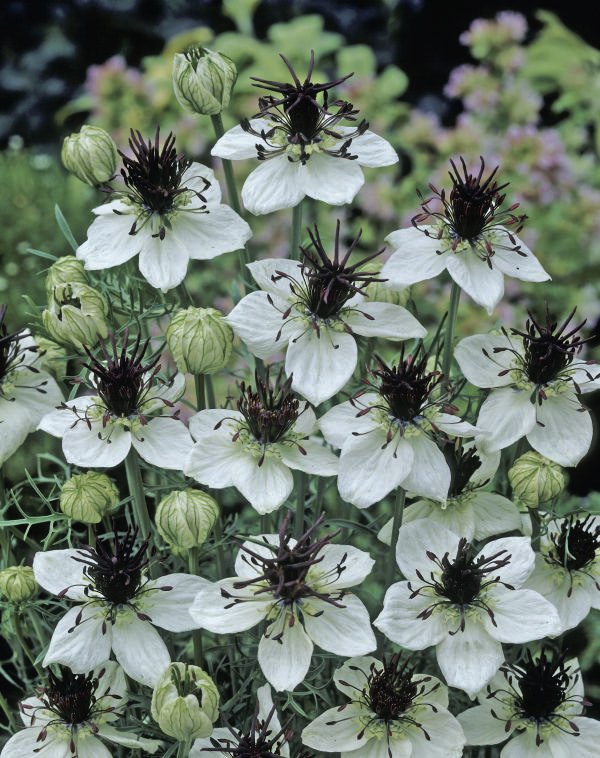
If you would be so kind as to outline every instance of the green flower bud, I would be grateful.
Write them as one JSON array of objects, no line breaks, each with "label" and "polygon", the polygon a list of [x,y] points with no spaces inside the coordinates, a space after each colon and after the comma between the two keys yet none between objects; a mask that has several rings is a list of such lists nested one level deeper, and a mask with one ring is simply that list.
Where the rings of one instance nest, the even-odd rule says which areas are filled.
[{"label": "green flower bud", "polygon": [[42,368],[48,371],[60,381],[64,379],[66,375],[68,360],[66,350],[55,342],[45,338],[36,336],[35,340],[39,348],[40,364]]},{"label": "green flower bud", "polygon": [[163,732],[181,742],[210,736],[213,730],[213,724],[219,716],[219,693],[212,679],[200,667],[179,662],[170,664],[160,677],[154,689],[151,704],[151,714]]},{"label": "green flower bud", "polygon": [[211,308],[190,308],[175,312],[166,333],[166,339],[179,371],[195,374],[212,374],[220,370],[228,363],[231,353],[234,335],[232,330],[219,311]]},{"label": "green flower bud", "polygon": [[191,548],[201,546],[206,540],[219,514],[219,507],[216,501],[207,494],[199,490],[191,489],[180,491],[174,491],[161,500],[156,510],[155,521],[158,532],[168,544],[180,550],[187,550]]},{"label": "green flower bud", "polygon": [[119,493],[114,483],[103,473],[90,471],[86,473],[74,475],[64,483],[61,491],[59,504],[62,512],[70,518],[83,523],[92,524],[100,522],[102,518],[112,512],[116,507],[119,501]]},{"label": "green flower bud", "polygon": [[0,570],[0,595],[6,597],[9,602],[17,604],[22,603],[33,598],[37,594],[38,586],[34,577],[33,569],[28,566],[13,566]]},{"label": "green flower bud", "polygon": [[107,338],[109,328],[106,319],[108,312],[108,304],[103,295],[88,285],[76,282],[58,285],[53,288],[52,295],[49,301],[49,308],[42,313],[42,323],[52,338],[61,343],[74,346],[77,350],[81,350],[83,345],[92,346],[96,344],[99,337]]},{"label": "green flower bud", "polygon": [[[410,296],[410,288],[405,288],[401,290],[394,290],[389,287],[389,282],[373,282],[369,283],[362,292],[371,302],[382,302],[405,306]],[[369,262],[364,268],[371,273],[377,278],[384,278],[378,276],[383,264],[375,262]]]},{"label": "green flower bud", "polygon": [[176,98],[182,107],[189,111],[203,115],[217,115],[228,106],[232,90],[237,78],[237,70],[233,61],[225,55],[197,46],[191,48],[185,53],[175,54],[173,68],[173,85]]},{"label": "green flower bud", "polygon": [[561,466],[534,451],[529,451],[518,458],[507,473],[515,498],[529,508],[535,508],[550,502],[559,496],[565,487],[565,478]]},{"label": "green flower bud", "polygon": [[64,256],[56,260],[49,269],[46,276],[46,291],[49,298],[52,294],[54,287],[67,283],[78,283],[88,285],[89,281],[82,262],[74,256]]},{"label": "green flower bud", "polygon": [[108,181],[115,175],[118,159],[117,147],[108,133],[99,127],[84,125],[79,133],[72,134],[64,139],[61,155],[62,163],[68,171],[76,176],[82,181],[92,186],[98,186]]}]

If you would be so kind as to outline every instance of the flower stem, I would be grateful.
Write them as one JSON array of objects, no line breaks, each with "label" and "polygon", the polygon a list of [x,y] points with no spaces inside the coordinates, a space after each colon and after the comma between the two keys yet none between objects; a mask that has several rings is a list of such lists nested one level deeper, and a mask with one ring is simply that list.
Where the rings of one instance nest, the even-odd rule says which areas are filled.
[{"label": "flower stem", "polygon": [[203,411],[206,407],[206,402],[205,383],[203,374],[199,374],[194,376],[196,396],[196,405],[197,411]]},{"label": "flower stem", "polygon": [[[223,167],[227,189],[229,202],[234,211],[240,216],[242,213],[241,206],[237,190],[235,178],[231,161],[227,159],[221,158]],[[220,113],[212,116],[210,116],[217,139],[221,138],[225,133]]]},{"label": "flower stem", "polygon": [[205,383],[207,403],[209,408],[215,408],[216,406],[214,387],[212,380],[212,376],[208,374],[204,376],[205,380],[204,384]]},{"label": "flower stem", "polygon": [[6,716],[7,718],[9,728],[11,732],[15,731],[16,727],[13,713],[7,701],[0,690],[0,707]]},{"label": "flower stem", "polygon": [[[193,655],[194,665],[201,667],[203,659],[202,634],[200,629],[192,629]],[[189,549],[188,554],[188,570],[190,574],[195,576],[197,573],[198,557],[198,547],[195,546]]]},{"label": "flower stem", "polygon": [[386,580],[385,585],[387,589],[393,582],[394,573],[396,569],[396,546],[398,539],[399,532],[402,521],[406,495],[405,490],[401,487],[397,487],[392,526],[392,532],[390,548],[386,571]]},{"label": "flower stem", "polygon": [[0,508],[5,505],[6,497],[6,493],[4,477],[4,472],[3,467],[0,463]]},{"label": "flower stem", "polygon": [[144,539],[151,535],[151,523],[147,508],[144,486],[139,463],[139,459],[136,451],[132,446],[125,460],[125,467],[129,491],[131,496],[135,522],[141,534]]},{"label": "flower stem", "polygon": [[294,524],[295,539],[299,539],[304,532],[304,526],[305,504],[308,480],[305,472],[299,471],[297,477],[297,503]]},{"label": "flower stem", "polygon": [[453,282],[452,287],[445,334],[442,368],[442,372],[444,376],[444,383],[446,387],[450,382],[450,375],[453,353],[453,341],[461,290],[457,283]]},{"label": "flower stem", "polygon": [[291,231],[289,256],[291,259],[298,260],[300,259],[300,250],[299,250],[302,222],[302,201],[295,206],[293,208],[292,226]]},{"label": "flower stem", "polygon": [[532,529],[531,542],[533,548],[539,543],[541,534],[541,519],[540,514],[537,508],[533,508],[528,510],[530,515],[532,525]]},{"label": "flower stem", "polygon": [[188,758],[191,745],[191,741],[186,741],[181,743],[180,741],[177,753],[177,758]]},{"label": "flower stem", "polygon": [[36,671],[39,677],[43,679],[44,673],[42,667],[36,661],[35,656],[29,646],[23,634],[20,622],[18,609],[14,609],[12,616],[14,633],[23,651]]}]

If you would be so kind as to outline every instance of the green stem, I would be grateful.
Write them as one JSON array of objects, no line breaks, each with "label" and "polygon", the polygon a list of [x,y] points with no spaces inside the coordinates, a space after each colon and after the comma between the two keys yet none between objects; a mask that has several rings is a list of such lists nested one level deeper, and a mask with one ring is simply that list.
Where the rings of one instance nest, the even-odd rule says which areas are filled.
[{"label": "green stem", "polygon": [[21,627],[18,610],[14,609],[12,616],[14,633],[23,651],[36,671],[39,677],[43,678],[44,674],[43,670],[39,663],[36,663],[36,658],[25,639]]},{"label": "green stem", "polygon": [[532,524],[532,531],[531,542],[533,548],[539,543],[541,534],[541,519],[540,514],[537,508],[531,508],[529,512]]},{"label": "green stem", "polygon": [[43,648],[46,644],[47,640],[46,636],[43,632],[36,611],[31,607],[26,609],[27,616],[35,632],[40,648]]},{"label": "green stem", "polygon": [[292,228],[291,228],[289,256],[291,259],[298,260],[300,259],[300,252],[299,248],[301,235],[302,219],[302,201],[293,207]]},{"label": "green stem", "polygon": [[216,557],[218,576],[219,580],[225,578],[225,558],[223,548],[223,535],[221,523],[221,515],[219,514],[213,527],[216,547]]},{"label": "green stem", "polygon": [[[202,635],[200,628],[192,630],[193,654],[194,665],[201,667],[203,660]],[[199,548],[195,546],[189,549],[188,554],[188,570],[191,575],[197,575],[198,556]]]},{"label": "green stem", "polygon": [[196,396],[196,405],[197,411],[203,411],[206,407],[206,402],[205,383],[203,374],[199,374],[194,376]]},{"label": "green stem", "polygon": [[0,707],[6,715],[10,732],[14,732],[16,729],[16,727],[14,715],[7,701],[0,690]]},{"label": "green stem", "polygon": [[191,746],[191,741],[187,741],[185,742],[180,742],[177,753],[177,758],[188,758]]},{"label": "green stem", "polygon": [[205,384],[207,400],[209,408],[215,408],[216,406],[214,387],[212,379],[212,376],[207,374],[205,377]]},{"label": "green stem", "polygon": [[447,386],[450,382],[450,375],[453,353],[453,345],[454,333],[456,322],[461,291],[460,286],[453,281],[450,299],[444,341],[444,346],[442,368],[442,372],[444,376],[444,384]]},{"label": "green stem", "polygon": [[397,487],[392,526],[392,532],[390,548],[386,571],[386,580],[385,585],[387,589],[393,582],[394,575],[396,568],[396,546],[398,539],[399,532],[402,521],[405,502],[405,490],[401,487]]},{"label": "green stem", "polygon": [[305,472],[299,471],[297,477],[297,502],[294,526],[295,538],[299,539],[304,532],[304,526],[305,504],[308,480]]},{"label": "green stem", "polygon": [[4,477],[4,470],[2,465],[0,463],[0,509],[7,503],[6,492]]},{"label": "green stem", "polygon": [[[222,158],[222,162],[224,171],[229,203],[233,209],[238,215],[242,215],[242,211],[238,193],[232,164],[230,160]],[[210,116],[217,139],[221,138],[225,133],[220,113],[212,116]]]},{"label": "green stem", "polygon": [[129,491],[131,496],[135,522],[140,531],[142,538],[150,537],[151,533],[151,523],[147,508],[143,481],[140,468],[139,459],[136,451],[132,446],[125,460],[125,467]]},{"label": "green stem", "polygon": [[326,481],[324,477],[320,476],[317,480],[317,487],[315,505],[314,509],[314,513],[315,521],[320,516],[323,506],[324,495],[325,491]]}]

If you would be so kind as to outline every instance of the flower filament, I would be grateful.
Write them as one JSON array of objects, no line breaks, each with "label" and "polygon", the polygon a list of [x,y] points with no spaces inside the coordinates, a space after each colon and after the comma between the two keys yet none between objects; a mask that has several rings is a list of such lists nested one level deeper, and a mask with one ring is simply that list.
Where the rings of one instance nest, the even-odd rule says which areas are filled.
[{"label": "flower filament", "polygon": [[31,335],[26,331],[9,332],[4,319],[7,309],[7,304],[0,304],[0,398],[10,401],[15,399],[11,397],[12,391],[15,387],[30,389],[34,389],[42,394],[46,394],[45,386],[48,382],[45,380],[35,385],[14,384],[11,375],[15,369],[22,367],[34,374],[40,373],[38,369],[25,363],[27,353],[38,353],[38,347],[33,345],[24,347],[19,343]]}]

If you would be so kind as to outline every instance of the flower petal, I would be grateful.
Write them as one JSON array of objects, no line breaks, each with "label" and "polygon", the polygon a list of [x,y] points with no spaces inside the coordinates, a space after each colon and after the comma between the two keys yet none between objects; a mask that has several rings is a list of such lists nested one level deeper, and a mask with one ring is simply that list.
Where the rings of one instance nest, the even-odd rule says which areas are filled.
[{"label": "flower petal", "polygon": [[[237,426],[236,421],[243,421],[243,416],[239,411],[227,409],[206,409],[197,413],[190,418],[188,422],[190,432],[195,440],[199,440],[206,436],[210,438],[215,434],[218,433],[225,437],[231,438],[237,430]],[[232,420],[231,426],[227,421]]]},{"label": "flower petal", "polygon": [[505,387],[492,391],[481,407],[477,421],[477,426],[481,432],[485,448],[493,452],[509,446],[524,436],[530,434],[536,423],[536,407],[531,401],[529,392],[509,387]]},{"label": "flower petal", "polygon": [[482,305],[490,315],[502,297],[504,290],[504,278],[502,272],[496,269],[492,269],[473,252],[464,250],[462,253],[452,254],[447,261],[447,270],[458,285],[476,302]]},{"label": "flower petal", "polygon": [[[520,239],[511,233],[517,245],[520,246],[522,254],[518,253],[511,249],[507,249],[500,245],[494,246],[494,255],[492,264],[506,275],[525,281],[536,282],[540,282],[550,280],[551,278],[531,251]],[[505,244],[514,245],[507,239]]]},{"label": "flower petal", "polygon": [[540,758],[540,749],[536,744],[536,734],[535,730],[526,730],[526,731],[512,738],[503,748],[501,752],[501,758]]},{"label": "flower petal", "polygon": [[[257,153],[256,144],[261,142],[260,138],[242,129],[241,125],[237,125],[221,136],[214,146],[211,151],[212,156],[233,160],[243,159],[257,157]],[[250,127],[255,131],[261,132],[263,130],[268,131],[270,127],[269,123],[264,119],[250,119]]]},{"label": "flower petal", "polygon": [[300,403],[298,417],[292,428],[293,434],[297,434],[308,437],[306,436],[313,434],[317,431],[317,420],[314,411],[308,402]]},{"label": "flower petal", "polygon": [[135,220],[135,215],[131,213],[118,214],[113,211],[113,207],[109,202],[104,208],[103,214],[97,217],[88,229],[86,241],[78,247],[76,254],[77,258],[83,261],[87,270],[96,270],[108,268],[121,264],[129,260],[139,253],[146,241],[146,236],[143,231],[133,235],[128,234]]},{"label": "flower petal", "polygon": [[111,753],[103,743],[89,731],[79,729],[77,732],[76,742],[78,758],[111,758]]},{"label": "flower petal", "polygon": [[349,149],[352,154],[358,156],[357,161],[361,166],[370,167],[379,167],[392,165],[398,162],[399,158],[396,152],[392,146],[388,141],[368,129],[363,134],[353,138]]},{"label": "flower petal", "polygon": [[52,594],[65,596],[75,600],[82,601],[87,599],[84,590],[90,583],[83,573],[84,564],[78,561],[82,556],[80,551],[75,549],[63,549],[36,553],[33,560],[33,569],[36,581],[39,585]]},{"label": "flower petal", "polygon": [[[107,622],[105,633],[102,629],[106,614],[106,609],[101,605],[94,604],[72,607],[58,623],[52,636],[49,647],[43,662],[44,666],[54,663],[61,663],[68,666],[76,673],[87,673],[109,659],[112,639],[111,625]],[[80,622],[76,623],[79,616]]]},{"label": "flower petal", "polygon": [[[376,649],[377,643],[371,625],[368,612],[363,603],[355,595],[347,594],[340,601],[344,607],[338,608],[324,601],[312,600],[307,603],[310,608],[309,612],[303,612],[304,629],[315,644],[327,651],[344,657],[366,654]],[[353,630],[350,635],[347,630]]]},{"label": "flower petal", "polygon": [[432,572],[439,573],[439,569],[427,553],[432,554],[441,560],[443,556],[448,552],[452,558],[456,555],[460,537],[443,526],[420,519],[411,523],[403,524],[399,532],[398,542],[396,548],[396,558],[401,571],[406,578],[420,582],[416,572],[428,577]]},{"label": "flower petal", "polygon": [[[28,414],[20,403],[6,401],[0,397],[0,424],[2,431],[0,435],[0,465],[4,463],[24,442],[31,430],[31,422]],[[45,419],[49,417],[53,422],[55,414],[62,413],[59,411],[54,411],[47,414],[43,417]],[[63,417],[60,417],[61,422]]]},{"label": "flower petal", "polygon": [[270,513],[278,508],[289,496],[293,488],[293,477],[288,467],[281,461],[268,453],[260,466],[258,460],[249,455],[239,460],[233,473],[235,486],[260,514]]},{"label": "flower petal", "polygon": [[182,282],[186,275],[189,261],[189,250],[184,239],[179,237],[174,230],[169,230],[163,240],[152,236],[145,240],[139,258],[139,270],[144,277],[152,286],[165,292],[175,287]]},{"label": "flower petal", "polygon": [[406,442],[412,450],[413,454],[412,464],[409,472],[402,482],[403,488],[414,494],[444,502],[447,496],[451,480],[450,470],[443,454],[432,440],[428,438],[426,434],[422,433],[407,438]]},{"label": "flower petal", "polygon": [[282,461],[291,468],[306,472],[307,473],[319,476],[333,476],[337,474],[338,470],[338,459],[329,448],[325,447],[321,441],[317,438],[306,440],[302,440],[300,444],[304,452],[303,454],[297,445],[289,446],[281,444],[277,445],[277,449],[281,455]]},{"label": "flower petal", "polygon": [[247,267],[255,281],[261,289],[287,301],[296,299],[291,290],[291,280],[301,281],[301,265],[300,261],[283,258],[268,258],[248,263]]},{"label": "flower petal", "polygon": [[[255,594],[260,587],[236,589],[232,586],[238,581],[237,577],[222,580],[216,583],[202,587],[196,596],[189,610],[192,617],[200,627],[218,634],[223,634],[244,631],[251,628],[264,619],[274,602],[271,594],[267,593]],[[225,597],[222,592],[226,593]]]},{"label": "flower petal", "polygon": [[371,667],[378,672],[382,669],[382,662],[371,656],[357,656],[344,661],[341,666],[334,671],[333,678],[334,683],[337,689],[351,699],[356,699],[358,693],[366,687],[368,678],[371,672]]},{"label": "flower petal", "polygon": [[319,427],[328,443],[337,448],[342,448],[345,442],[351,438],[354,432],[363,434],[377,428],[373,413],[360,414],[363,409],[372,405],[377,402],[377,396],[372,393],[362,395],[354,404],[348,401],[335,406],[325,413],[319,420]]},{"label": "flower petal", "polygon": [[[222,196],[220,186],[213,170],[207,166],[198,162],[192,162],[189,168],[183,173],[181,185],[192,191],[199,192],[205,199],[207,205],[218,205],[221,201]],[[195,196],[191,202],[191,204],[200,206],[205,204]],[[205,179],[211,184],[207,188],[204,179]]]},{"label": "flower petal", "polygon": [[184,466],[184,473],[197,481],[210,487],[219,489],[234,485],[235,471],[248,455],[244,450],[241,444],[234,443],[230,437],[214,432],[214,435],[201,437],[193,447]]},{"label": "flower petal", "polygon": [[170,657],[166,646],[160,635],[150,622],[139,619],[134,612],[120,612],[113,627],[113,648],[115,656],[127,675],[136,681],[153,688],[161,675],[170,662]]},{"label": "flower petal", "polygon": [[190,434],[183,422],[171,417],[154,417],[141,430],[137,430],[137,435],[132,435],[132,444],[139,454],[145,461],[162,469],[177,470],[181,471],[186,460],[190,454],[194,443]]},{"label": "flower petal", "polygon": [[[307,575],[307,582],[312,586],[337,590],[352,587],[360,583],[370,574],[375,562],[368,553],[350,545],[330,544],[324,546],[319,553],[319,562],[312,565],[309,569]],[[337,569],[340,565],[342,569],[340,573]]]},{"label": "flower petal", "polygon": [[479,491],[473,497],[471,504],[475,528],[474,535],[477,540],[481,540],[499,534],[512,531],[521,531],[522,522],[519,510],[511,501],[504,497],[495,493]]},{"label": "flower petal", "polygon": [[395,231],[386,237],[386,241],[394,250],[382,269],[381,276],[389,280],[388,285],[398,288],[403,288],[415,283],[436,277],[445,269],[450,253],[439,254],[435,251],[440,249],[440,241],[413,227]]},{"label": "flower petal", "polygon": [[457,416],[446,413],[438,413],[432,420],[436,427],[440,429],[448,435],[457,436],[475,436],[478,431],[476,427]]},{"label": "flower petal", "polygon": [[343,205],[351,202],[364,183],[363,173],[357,161],[352,161],[335,157],[322,153],[313,153],[305,166],[301,166],[298,175],[298,180],[305,194],[330,205]]},{"label": "flower petal", "polygon": [[504,660],[504,656],[501,644],[497,641],[491,638],[477,621],[467,618],[465,630],[452,635],[447,635],[437,647],[437,660],[446,682],[450,686],[456,687],[463,690],[472,698],[483,688],[496,672]]},{"label": "flower petal", "polygon": [[592,421],[589,412],[582,407],[574,393],[567,392],[556,396],[548,397],[537,409],[537,424],[527,433],[527,439],[534,449],[546,457],[566,467],[576,466],[589,450],[592,441],[593,431]]},{"label": "flower petal", "polygon": [[342,313],[343,321],[350,326],[354,333],[368,337],[378,337],[393,340],[403,340],[411,338],[421,338],[425,336],[427,331],[409,311],[401,306],[390,303],[364,301],[351,310]]},{"label": "flower petal", "polygon": [[514,350],[522,346],[505,335],[474,335],[461,340],[457,345],[454,352],[454,356],[462,372],[469,382],[475,386],[482,388],[494,388],[511,385],[512,381],[510,369],[515,360]]},{"label": "flower petal", "polygon": [[226,205],[218,205],[209,208],[207,213],[198,214],[190,213],[180,213],[175,220],[176,225],[175,229],[179,240],[187,246],[190,259],[199,260],[206,260],[231,251],[242,249],[252,234],[250,227],[239,215]]},{"label": "flower petal", "polygon": [[596,720],[586,717],[574,717],[573,721],[580,731],[576,737],[567,731],[561,732],[555,729],[548,737],[548,744],[553,758],[590,758],[597,754],[600,737],[600,723]]},{"label": "flower petal", "polygon": [[[321,714],[304,728],[301,736],[303,744],[315,750],[327,752],[340,752],[344,755],[352,754],[363,745],[369,738],[365,739],[365,732],[363,728],[361,718],[365,716],[365,710],[356,703],[350,703],[343,706],[329,709]],[[357,739],[362,731],[362,739]]]},{"label": "flower petal", "polygon": [[[475,530],[473,510],[469,502],[454,501],[449,499],[444,509],[440,503],[429,500],[418,500],[404,510],[402,524],[405,525],[417,520],[428,520],[431,524],[435,523],[449,530],[459,536],[471,540]],[[392,519],[380,530],[378,538],[386,544],[391,544]]]},{"label": "flower petal", "polygon": [[527,589],[519,590],[510,590],[500,586],[492,588],[489,603],[494,615],[494,623],[487,614],[482,617],[484,626],[489,635],[500,642],[519,644],[560,634],[562,626],[556,610],[553,605],[536,592]]},{"label": "flower petal", "polygon": [[139,737],[132,732],[126,732],[104,724],[99,726],[98,735],[116,744],[135,749],[141,749],[148,753],[153,754],[162,747],[162,743],[157,740],[152,740]]},{"label": "flower petal", "polygon": [[562,567],[547,563],[543,556],[536,554],[536,564],[534,570],[527,580],[526,587],[539,593],[555,607],[559,615],[563,631],[576,627],[589,614],[592,604],[592,599],[598,592],[594,584],[591,590],[589,586],[573,583],[569,572],[565,571]]},{"label": "flower petal", "polygon": [[444,640],[448,635],[448,628],[441,613],[434,613],[426,619],[417,618],[422,611],[434,603],[435,599],[430,596],[420,595],[412,597],[412,591],[408,586],[409,582],[404,581],[395,583],[389,587],[385,595],[383,609],[373,623],[384,635],[397,644],[410,650],[421,650],[437,644]]},{"label": "flower petal", "polygon": [[276,619],[267,629],[260,641],[258,648],[258,662],[266,679],[277,691],[286,690],[293,690],[304,678],[309,668],[313,649],[313,644],[298,619],[290,626],[290,616],[288,612],[281,611]]},{"label": "flower petal", "polygon": [[251,353],[260,358],[266,358],[278,351],[284,350],[288,342],[297,332],[298,328],[294,321],[288,318],[284,320],[282,316],[288,308],[287,302],[278,297],[262,291],[255,291],[247,295],[240,301],[226,318],[227,323],[231,326],[235,333],[247,346]]},{"label": "flower petal", "polygon": [[457,717],[463,729],[466,739],[466,745],[493,745],[505,741],[507,737],[507,732],[505,728],[505,723],[502,719],[493,717],[489,705],[479,705],[460,713]]},{"label": "flower petal", "polygon": [[502,552],[501,559],[510,555],[510,561],[504,566],[494,571],[494,575],[500,577],[501,581],[517,588],[523,584],[532,571],[534,566],[535,554],[532,548],[530,538],[513,536],[496,539],[488,543],[479,551],[477,558],[495,555]]},{"label": "flower petal", "polygon": [[407,733],[412,745],[412,755],[416,757],[422,755],[428,758],[462,758],[465,741],[464,734],[460,724],[455,717],[445,710],[428,713],[423,718],[422,724],[425,731],[417,728],[412,729]]},{"label": "flower petal", "polygon": [[91,422],[91,430],[84,421],[79,421],[75,427],[67,429],[64,434],[62,443],[63,453],[68,462],[77,466],[93,468],[107,468],[116,466],[124,460],[131,447],[131,433],[121,426],[110,421],[103,428],[102,421]]},{"label": "flower petal", "polygon": [[[2,758],[26,758],[39,755],[45,758],[72,758],[67,731],[53,731],[49,733],[43,743],[37,742],[41,732],[41,727],[30,727],[17,732],[7,741],[2,750]],[[40,753],[40,743],[43,747]]]},{"label": "flower petal", "polygon": [[241,199],[246,209],[254,215],[261,215],[285,208],[289,208],[298,204],[306,194],[302,186],[300,177],[301,165],[297,162],[289,162],[286,155],[281,155],[261,162],[251,173],[246,180],[241,191]]},{"label": "flower petal", "polygon": [[[200,590],[211,583],[201,577],[180,573],[176,573],[163,576],[156,580],[150,580],[144,587],[144,593],[141,597],[141,601],[137,605],[137,609],[150,616],[152,624],[172,632],[182,632],[198,628],[198,624],[193,620],[189,613],[189,609]],[[164,590],[159,588],[170,588]]]}]

